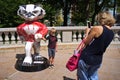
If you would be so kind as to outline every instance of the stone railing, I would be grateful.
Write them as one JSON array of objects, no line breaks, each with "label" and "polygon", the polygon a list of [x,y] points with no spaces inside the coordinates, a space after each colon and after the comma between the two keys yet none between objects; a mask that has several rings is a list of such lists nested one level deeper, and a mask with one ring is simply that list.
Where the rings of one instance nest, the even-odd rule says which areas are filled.
[{"label": "stone railing", "polygon": [[[82,26],[80,26],[74,27],[76,26],[72,27],[64,27],[60,26],[62,27],[55,27],[57,31],[57,36],[59,44],[60,43],[66,43],[77,42],[81,41],[81,40],[84,36],[84,31],[86,27]],[[24,42],[23,43],[20,41],[16,31],[16,28],[0,28],[0,46],[11,44],[12,45],[16,44],[19,45],[23,44]],[[118,34],[118,31],[120,34],[120,26],[115,26],[111,28],[113,29],[111,30],[113,30],[115,35],[113,41],[116,41],[114,42],[118,41],[119,43],[120,38]],[[43,41],[42,40],[43,45],[45,43],[48,43]],[[48,27],[49,31],[52,27]],[[46,37],[48,35],[47,33]]]}]

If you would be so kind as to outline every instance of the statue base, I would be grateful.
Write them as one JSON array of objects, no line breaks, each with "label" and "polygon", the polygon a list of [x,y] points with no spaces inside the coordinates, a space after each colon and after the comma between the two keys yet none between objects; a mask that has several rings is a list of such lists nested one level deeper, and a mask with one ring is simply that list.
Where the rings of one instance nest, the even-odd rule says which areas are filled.
[{"label": "statue base", "polygon": [[33,63],[30,65],[22,65],[23,63],[24,57],[25,59],[25,54],[17,54],[16,56],[17,60],[15,66],[16,69],[20,71],[29,72],[34,72],[43,70],[49,67],[49,63],[48,59],[42,56],[42,58],[41,56],[39,60],[34,60],[34,56],[32,54],[33,59]]}]

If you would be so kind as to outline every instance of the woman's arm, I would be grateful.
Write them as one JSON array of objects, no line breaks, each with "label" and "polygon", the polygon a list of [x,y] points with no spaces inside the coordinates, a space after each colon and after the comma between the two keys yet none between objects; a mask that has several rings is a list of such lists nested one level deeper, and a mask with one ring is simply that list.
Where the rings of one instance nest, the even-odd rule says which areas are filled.
[{"label": "woman's arm", "polygon": [[88,34],[85,39],[84,42],[86,46],[95,38],[99,37],[102,33],[103,29],[101,26],[96,26],[90,29]]},{"label": "woman's arm", "polygon": [[82,49],[86,47],[88,45],[89,45],[90,42],[96,37],[97,37],[100,31],[98,27],[95,27],[91,28],[86,28],[85,33],[86,35],[84,39],[83,38],[83,42],[84,42],[80,48],[81,49],[82,47]]}]

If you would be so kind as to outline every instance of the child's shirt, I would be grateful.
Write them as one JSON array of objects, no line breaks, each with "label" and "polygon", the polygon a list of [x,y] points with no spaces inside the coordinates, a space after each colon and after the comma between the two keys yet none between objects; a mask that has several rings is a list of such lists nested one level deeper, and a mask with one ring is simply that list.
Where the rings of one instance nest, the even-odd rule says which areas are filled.
[{"label": "child's shirt", "polygon": [[46,38],[48,41],[48,48],[53,49],[55,49],[56,48],[57,38],[58,37],[50,35]]}]

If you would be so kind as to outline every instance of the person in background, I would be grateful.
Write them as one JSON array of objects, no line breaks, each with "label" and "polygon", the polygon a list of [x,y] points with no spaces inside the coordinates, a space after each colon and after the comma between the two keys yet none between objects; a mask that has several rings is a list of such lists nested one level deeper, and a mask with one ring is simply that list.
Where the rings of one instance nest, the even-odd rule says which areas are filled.
[{"label": "person in background", "polygon": [[50,66],[54,66],[54,62],[55,54],[57,51],[57,43],[56,30],[55,28],[52,28],[49,33],[49,35],[50,36],[46,37],[46,40],[48,40],[48,50],[49,62]]},{"label": "person in background", "polygon": [[92,28],[88,28],[86,29],[86,33],[87,33],[85,38],[84,39],[84,43],[81,47],[82,49],[83,47],[83,49],[80,60],[79,61],[78,65],[77,74],[78,80],[98,80],[98,73],[97,75],[98,70],[100,67],[102,62],[103,54],[105,53],[106,49],[109,45],[113,39],[114,35],[113,31],[111,29],[112,26],[114,25],[115,21],[114,17],[108,12],[106,11],[105,11],[98,13],[98,15],[96,17],[96,21],[100,24],[97,26],[93,26]]}]

